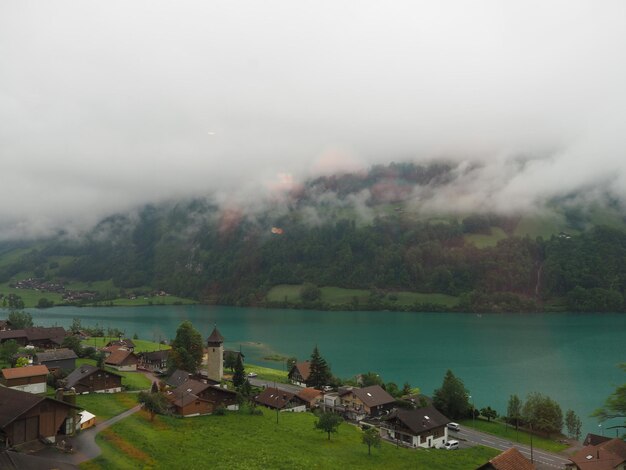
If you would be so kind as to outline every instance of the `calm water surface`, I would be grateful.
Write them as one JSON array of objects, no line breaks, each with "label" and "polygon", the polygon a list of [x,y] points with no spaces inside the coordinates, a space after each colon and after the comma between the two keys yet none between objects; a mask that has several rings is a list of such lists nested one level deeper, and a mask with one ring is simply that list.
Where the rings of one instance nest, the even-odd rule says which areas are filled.
[{"label": "calm water surface", "polygon": [[[150,307],[79,308],[60,307],[44,310],[29,310],[37,324],[69,326],[75,316],[85,324],[120,328],[130,337],[136,332],[141,339],[173,338],[181,320],[190,319],[206,339],[215,322],[226,339],[225,347],[237,349],[241,346],[248,362],[280,367],[279,363],[265,361],[263,357],[274,354],[307,359],[316,343],[336,375],[346,378],[362,372],[372,371],[380,374],[385,381],[395,381],[401,386],[406,380],[429,395],[440,385],[448,367],[463,380],[478,408],[490,405],[503,414],[510,394],[517,393],[523,400],[528,392],[539,391],[557,400],[565,411],[572,408],[584,421],[584,432],[601,432],[597,422],[589,416],[626,377],[615,365],[626,360],[626,314],[486,314],[378,312],[333,312],[203,306],[154,306]],[[615,431],[606,431],[607,435],[614,435]]]}]

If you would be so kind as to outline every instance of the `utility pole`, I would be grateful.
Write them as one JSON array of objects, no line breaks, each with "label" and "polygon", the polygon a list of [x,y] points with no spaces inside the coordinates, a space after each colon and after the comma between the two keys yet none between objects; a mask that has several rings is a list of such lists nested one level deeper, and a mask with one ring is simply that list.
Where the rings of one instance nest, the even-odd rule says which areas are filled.
[{"label": "utility pole", "polygon": [[529,423],[531,432],[530,433],[530,447],[531,463],[534,463],[533,446],[533,431],[532,422]]}]

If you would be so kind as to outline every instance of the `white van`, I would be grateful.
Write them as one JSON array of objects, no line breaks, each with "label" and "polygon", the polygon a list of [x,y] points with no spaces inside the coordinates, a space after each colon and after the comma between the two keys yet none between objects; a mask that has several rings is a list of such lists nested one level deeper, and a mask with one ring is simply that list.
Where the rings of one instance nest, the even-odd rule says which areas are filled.
[{"label": "white van", "polygon": [[452,422],[451,422],[447,424],[447,428],[451,430],[458,431],[460,431],[460,427],[458,423]]},{"label": "white van", "polygon": [[456,440],[450,440],[444,444],[444,449],[449,450],[454,450],[459,449],[459,442]]}]

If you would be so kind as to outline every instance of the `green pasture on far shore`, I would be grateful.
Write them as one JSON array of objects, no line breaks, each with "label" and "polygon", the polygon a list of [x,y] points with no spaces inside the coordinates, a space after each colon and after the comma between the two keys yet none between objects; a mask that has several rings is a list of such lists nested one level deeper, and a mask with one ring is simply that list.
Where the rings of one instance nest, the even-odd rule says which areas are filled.
[{"label": "green pasture on far shore", "polygon": [[[385,295],[383,302],[390,303],[400,306],[411,306],[417,303],[422,304],[430,304],[441,305],[447,307],[453,307],[457,305],[459,300],[458,297],[436,293],[422,293],[403,291],[390,292]],[[370,291],[363,289],[350,289],[331,286],[320,287],[321,295],[321,301],[330,305],[352,304],[356,300],[359,304],[366,305],[370,296]],[[285,301],[295,303],[301,303],[300,292],[302,285],[281,284],[273,287],[267,294],[267,300],[273,302],[281,302]]]}]

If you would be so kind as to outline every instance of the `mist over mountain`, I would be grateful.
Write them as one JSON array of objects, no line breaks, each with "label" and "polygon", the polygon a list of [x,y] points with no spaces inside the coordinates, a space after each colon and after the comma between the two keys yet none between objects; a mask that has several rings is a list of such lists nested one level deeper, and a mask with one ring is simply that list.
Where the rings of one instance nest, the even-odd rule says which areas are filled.
[{"label": "mist over mountain", "polygon": [[[156,291],[207,303],[317,308],[492,311],[583,310],[598,311],[623,310],[626,281],[626,217],[619,200],[606,196],[591,204],[584,194],[573,194],[545,202],[543,210],[502,212],[485,206],[482,211],[468,212],[459,207],[432,204],[454,190],[465,170],[455,163],[422,165],[395,163],[353,173],[321,176],[297,185],[292,184],[253,206],[244,207],[207,198],[172,201],[106,217],[80,236],[70,232],[36,240],[7,241],[0,244],[0,285],[12,290],[18,281],[33,278],[66,285],[97,286],[97,303]],[[340,293],[329,301],[324,292]]]},{"label": "mist over mountain", "polygon": [[[368,170],[372,165],[407,161],[420,165],[432,162],[452,165],[454,185],[420,187],[411,200],[424,212],[494,212],[501,213],[542,211],[553,199],[577,198],[576,204],[588,204],[608,197],[624,202],[626,181],[624,147],[626,100],[623,84],[626,80],[626,5],[620,1],[564,1],[399,2],[391,6],[370,1],[321,3],[195,1],[73,2],[64,0],[39,4],[8,0],[0,4],[0,148],[2,164],[0,239],[35,238],[63,231],[76,234],[88,232],[100,219],[151,204],[205,197],[245,213],[264,212],[267,201],[283,204],[281,195],[321,175]],[[352,194],[355,204],[369,195]]]}]

